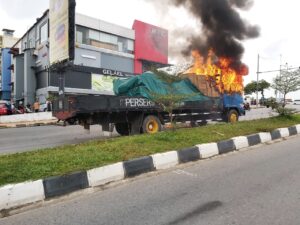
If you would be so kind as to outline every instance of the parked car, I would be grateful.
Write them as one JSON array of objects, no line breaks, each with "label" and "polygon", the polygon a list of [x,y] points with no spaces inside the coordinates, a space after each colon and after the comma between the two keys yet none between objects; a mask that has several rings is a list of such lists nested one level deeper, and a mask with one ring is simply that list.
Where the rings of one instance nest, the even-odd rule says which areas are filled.
[{"label": "parked car", "polygon": [[7,102],[0,102],[0,115],[11,115],[12,113],[11,105]]},{"label": "parked car", "polygon": [[49,103],[48,101],[44,103],[39,104],[41,105],[40,106],[39,110],[40,112],[44,112],[51,111],[52,110],[52,106],[50,101]]},{"label": "parked car", "polygon": [[266,99],[263,103],[263,105],[267,107],[267,108],[271,107],[272,109],[277,108],[279,104],[276,100],[275,98],[268,98],[270,99]]},{"label": "parked car", "polygon": [[294,100],[293,103],[295,105],[300,105],[300,99],[296,99],[298,100]]},{"label": "parked car", "polygon": [[46,112],[47,110],[47,103],[41,103],[39,108],[39,112]]}]

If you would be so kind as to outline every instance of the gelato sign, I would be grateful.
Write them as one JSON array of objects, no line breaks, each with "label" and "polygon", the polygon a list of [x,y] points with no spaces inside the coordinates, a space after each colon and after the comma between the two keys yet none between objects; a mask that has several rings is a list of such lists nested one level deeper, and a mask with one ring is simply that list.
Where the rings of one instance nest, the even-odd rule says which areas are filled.
[{"label": "gelato sign", "polygon": [[108,92],[113,93],[113,83],[115,79],[117,79],[119,78],[115,76],[111,76],[96,74],[92,74],[92,90],[100,92]]},{"label": "gelato sign", "polygon": [[101,69],[103,68],[99,69],[99,74],[92,74],[92,90],[100,92],[103,92],[114,93],[113,88],[113,86],[114,80],[119,79],[123,79],[130,76],[130,75],[120,71],[113,70],[107,69]]},{"label": "gelato sign", "polygon": [[69,59],[69,0],[50,0],[50,9],[49,13],[50,21],[50,65]]}]

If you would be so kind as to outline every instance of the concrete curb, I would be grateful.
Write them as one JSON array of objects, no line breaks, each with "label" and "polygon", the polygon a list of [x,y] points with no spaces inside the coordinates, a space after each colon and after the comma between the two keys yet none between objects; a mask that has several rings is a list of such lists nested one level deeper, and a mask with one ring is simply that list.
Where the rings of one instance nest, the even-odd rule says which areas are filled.
[{"label": "concrete curb", "polygon": [[17,207],[19,206],[44,200],[45,198],[44,190],[43,185],[43,181],[41,180],[37,180],[39,181],[21,183],[12,185],[8,185],[1,188],[0,189],[0,210],[14,208],[12,207]]},{"label": "concrete curb", "polygon": [[150,172],[155,170],[153,160],[151,156],[146,156],[148,157],[144,157],[123,162],[124,171],[126,179],[128,177],[132,177],[137,176],[144,173]]},{"label": "concrete curb", "polygon": [[125,177],[123,166],[123,163],[117,163],[115,164],[106,166],[94,169],[87,171],[88,179],[90,187],[94,187],[106,184],[114,181],[118,181],[124,179]]},{"label": "concrete curb", "polygon": [[152,155],[154,166],[156,169],[157,170],[167,169],[175,166],[179,164],[178,160],[178,156],[176,151],[172,151],[170,152],[164,153]]},{"label": "concrete curb", "polygon": [[283,128],[277,129],[269,133],[259,133],[246,136],[235,137],[231,139],[222,141],[215,143],[209,143],[197,145],[189,148],[149,156],[118,163],[81,172],[76,172],[71,174],[60,176],[47,178],[43,180],[22,183],[0,187],[0,218],[8,215],[8,211],[15,208],[19,208],[26,205],[64,195],[86,188],[99,186],[136,176],[153,171],[167,169],[175,166],[179,164],[205,159],[235,151],[252,146],[300,134],[300,125],[296,125],[288,128]]},{"label": "concrete curb", "polygon": [[200,154],[199,149],[196,145],[195,147],[188,148],[177,151],[178,157],[179,164],[180,163],[185,163],[193,161],[196,161],[200,159]]},{"label": "concrete curb", "polygon": [[263,133],[259,133],[260,139],[262,144],[263,143],[264,143],[272,141],[272,138],[270,133],[265,132]]},{"label": "concrete curb", "polygon": [[228,140],[226,140],[218,142],[217,144],[220,156],[221,154],[225,154],[233,151],[236,150],[236,145],[235,147],[234,140],[232,139]]},{"label": "concrete curb", "polygon": [[249,147],[248,138],[244,136],[238,136],[240,137],[236,137],[232,138],[233,141],[235,145],[237,150],[244,148],[245,148]]},{"label": "concrete curb", "polygon": [[46,199],[47,198],[61,196],[75,191],[89,187],[88,178],[87,179],[87,174],[84,170],[84,172],[76,172],[71,174],[60,176],[47,178],[43,180],[43,185]]},{"label": "concrete curb", "polygon": [[203,144],[195,146],[198,147],[200,154],[200,159],[204,159],[209,158],[215,156],[219,154],[219,151],[217,143],[210,143],[206,144]]}]

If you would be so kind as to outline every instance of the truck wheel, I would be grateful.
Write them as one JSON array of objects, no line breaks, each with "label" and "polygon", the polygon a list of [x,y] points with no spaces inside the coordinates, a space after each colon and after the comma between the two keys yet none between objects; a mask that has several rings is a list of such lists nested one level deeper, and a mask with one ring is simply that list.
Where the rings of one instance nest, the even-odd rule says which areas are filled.
[{"label": "truck wheel", "polygon": [[76,119],[72,118],[68,120],[67,121],[68,125],[75,125],[76,123]]},{"label": "truck wheel", "polygon": [[143,133],[153,134],[158,132],[161,131],[161,123],[158,117],[151,115],[147,116],[146,116],[143,121],[142,130]]},{"label": "truck wheel", "polygon": [[119,123],[115,124],[116,131],[121,135],[124,136],[128,136],[130,132],[129,133],[129,128],[128,123]]},{"label": "truck wheel", "polygon": [[239,119],[239,115],[237,111],[233,109],[229,111],[227,115],[227,122],[232,123],[236,123],[238,120]]}]

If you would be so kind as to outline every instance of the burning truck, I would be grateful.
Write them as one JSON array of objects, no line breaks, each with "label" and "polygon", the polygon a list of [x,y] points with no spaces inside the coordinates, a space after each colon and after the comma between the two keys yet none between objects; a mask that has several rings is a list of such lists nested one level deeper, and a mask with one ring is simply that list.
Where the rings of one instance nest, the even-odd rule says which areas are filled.
[{"label": "burning truck", "polygon": [[[78,121],[85,129],[89,129],[91,125],[100,124],[104,131],[112,131],[113,126],[120,135],[126,135],[144,133],[155,133],[161,131],[163,126],[167,123],[173,122],[172,118],[175,118],[176,122],[189,122],[193,124],[198,124],[210,120],[220,121],[220,120],[233,123],[238,121],[239,116],[244,115],[243,102],[241,95],[243,89],[242,76],[247,73],[246,67],[239,72],[227,67],[230,64],[224,59],[215,62],[213,51],[206,61],[198,52],[193,52],[195,59],[194,66],[189,69],[181,75],[183,78],[170,84],[163,81],[154,73],[150,72],[143,73],[142,75],[118,79],[114,80],[114,89],[115,95],[85,96],[66,96],[62,99],[57,99],[53,105],[53,112],[54,116],[61,120],[70,121]],[[167,96],[183,94],[189,96],[174,108],[171,114],[153,99],[152,93],[156,93]],[[170,91],[170,85],[174,85],[173,91]]]}]

